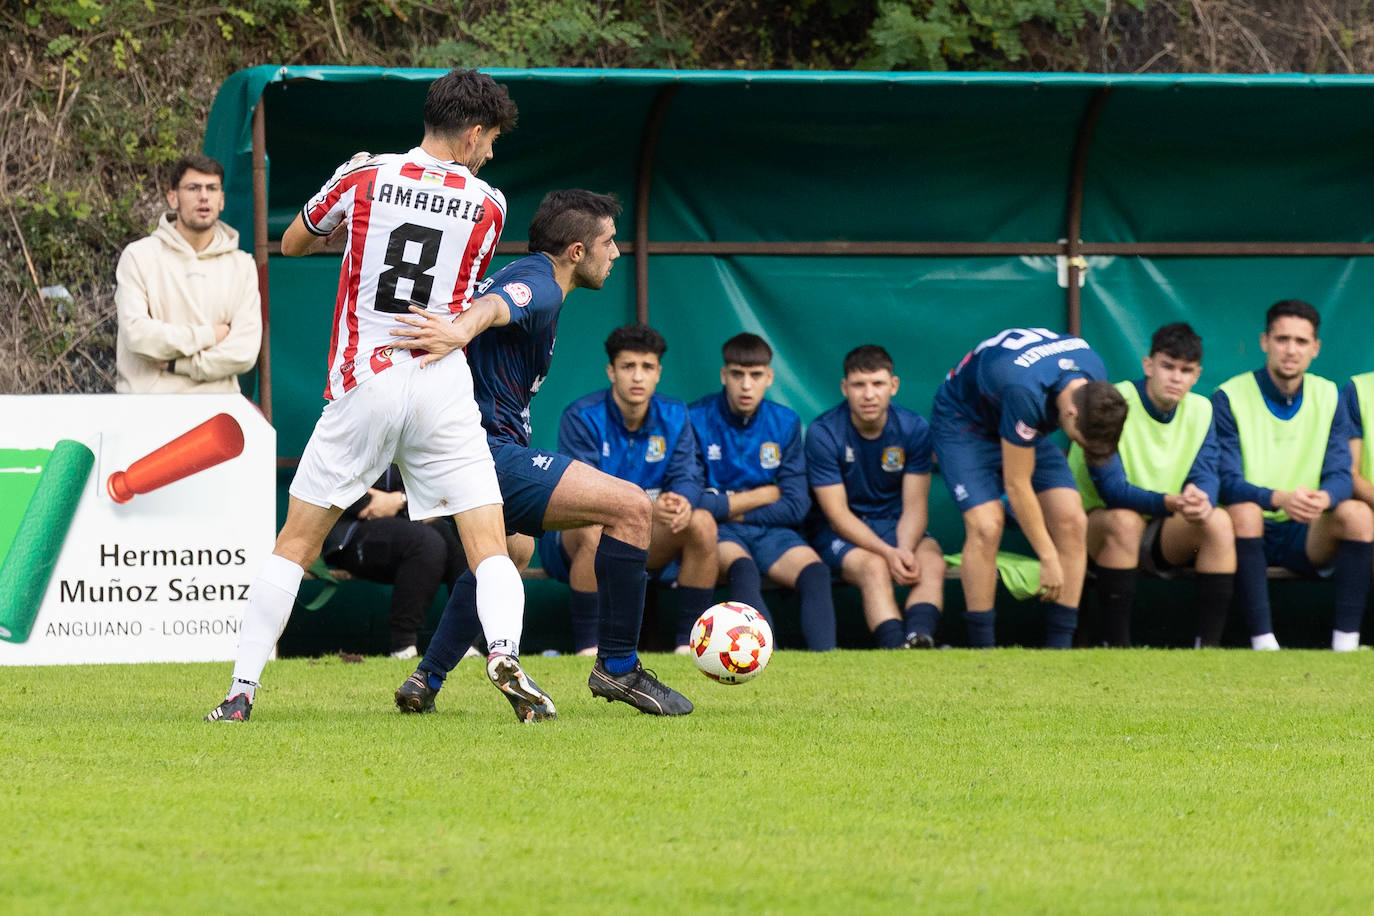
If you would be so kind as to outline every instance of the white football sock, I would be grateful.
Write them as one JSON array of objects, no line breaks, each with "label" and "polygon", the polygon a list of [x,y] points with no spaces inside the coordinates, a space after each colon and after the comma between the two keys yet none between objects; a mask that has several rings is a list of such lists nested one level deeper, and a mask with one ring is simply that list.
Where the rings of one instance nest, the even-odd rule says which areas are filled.
[{"label": "white football sock", "polygon": [[[262,671],[276,644],[290,616],[304,571],[300,565],[273,553],[265,561],[248,593],[248,606],[243,620],[233,676],[236,682],[255,685],[259,682]],[[240,690],[249,693],[252,700],[252,691]]]},{"label": "white football sock", "polygon": [[523,623],[525,597],[523,583],[517,568],[507,555],[493,555],[484,560],[474,571],[477,580],[476,595],[478,613],[491,653],[518,655]]},{"label": "white football sock", "polygon": [[1333,630],[1332,637],[1332,651],[1345,652],[1355,651],[1359,648],[1360,632],[1346,632],[1338,630]]},{"label": "white football sock", "polygon": [[1252,649],[1264,651],[1272,651],[1279,650],[1280,646],[1272,632],[1251,637]]}]

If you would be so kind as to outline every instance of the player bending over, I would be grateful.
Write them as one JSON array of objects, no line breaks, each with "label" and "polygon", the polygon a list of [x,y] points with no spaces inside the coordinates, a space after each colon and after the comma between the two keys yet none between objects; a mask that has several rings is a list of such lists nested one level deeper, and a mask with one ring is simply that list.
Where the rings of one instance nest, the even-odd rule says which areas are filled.
[{"label": "player bending over", "polygon": [[1048,604],[1046,646],[1063,649],[1072,646],[1086,566],[1086,517],[1064,454],[1047,436],[1058,428],[1083,447],[1088,465],[1102,464],[1115,452],[1127,409],[1121,394],[1107,381],[1104,363],[1082,338],[1064,336],[1042,328],[1006,330],[978,344],[947,376],[935,396],[931,421],[934,448],[947,486],[964,519],[966,535],[960,572],[966,601],[965,618],[971,647],[994,646],[996,555],[1004,527],[1003,488],[1015,517],[1039,559],[1040,599]]}]

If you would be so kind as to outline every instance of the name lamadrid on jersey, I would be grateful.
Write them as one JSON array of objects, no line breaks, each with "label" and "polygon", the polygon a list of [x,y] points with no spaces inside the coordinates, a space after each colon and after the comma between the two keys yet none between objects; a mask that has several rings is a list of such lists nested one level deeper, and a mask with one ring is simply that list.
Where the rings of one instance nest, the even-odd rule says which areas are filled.
[{"label": "name lamadrid on jersey", "polygon": [[452,315],[467,309],[494,253],[505,220],[505,197],[461,164],[438,159],[417,147],[404,154],[357,155],[341,166],[301,212],[306,229],[317,235],[327,235],[345,220],[349,227],[347,248],[342,261],[329,358],[329,377],[324,397],[336,399],[392,364],[419,357],[423,352],[393,348],[396,316],[406,314],[412,304],[435,314]]}]

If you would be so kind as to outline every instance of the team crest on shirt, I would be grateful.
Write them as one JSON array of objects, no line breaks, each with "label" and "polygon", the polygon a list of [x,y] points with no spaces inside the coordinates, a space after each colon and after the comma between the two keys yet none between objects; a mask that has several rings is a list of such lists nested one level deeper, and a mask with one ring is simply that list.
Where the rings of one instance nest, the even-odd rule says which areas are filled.
[{"label": "team crest on shirt", "polygon": [[647,443],[646,451],[644,460],[650,463],[662,461],[666,455],[666,442],[664,438],[660,436],[650,436]]},{"label": "team crest on shirt", "polygon": [[512,282],[506,284],[502,287],[502,291],[506,293],[517,307],[524,307],[528,305],[532,299],[532,292],[529,286],[522,282]]},{"label": "team crest on shirt", "polygon": [[606,458],[610,457],[610,446],[608,442],[603,441],[602,448],[602,457]]},{"label": "team crest on shirt", "polygon": [[779,467],[781,462],[781,455],[780,446],[775,442],[766,442],[761,445],[759,453],[760,466],[764,469],[775,469]]},{"label": "team crest on shirt", "polygon": [[1015,426],[1015,430],[1018,436],[1025,441],[1029,442],[1035,439],[1038,431],[1024,422],[1025,421],[1018,420]]},{"label": "team crest on shirt", "polygon": [[897,472],[901,471],[905,463],[904,449],[899,446],[890,446],[884,449],[882,456],[882,469],[886,472]]},{"label": "team crest on shirt", "polygon": [[707,452],[707,461],[718,461],[722,460],[722,450],[720,445],[716,443],[712,443],[708,445]]},{"label": "team crest on shirt", "polygon": [[844,459],[845,463],[853,463],[855,460],[855,454],[854,449],[850,446],[845,446]]}]

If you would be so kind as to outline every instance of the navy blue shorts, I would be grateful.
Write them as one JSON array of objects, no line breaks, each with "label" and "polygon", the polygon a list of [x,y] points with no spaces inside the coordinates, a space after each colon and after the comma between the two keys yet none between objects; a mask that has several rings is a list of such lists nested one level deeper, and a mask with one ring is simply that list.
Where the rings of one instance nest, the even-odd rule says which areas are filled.
[{"label": "navy blue shorts", "polygon": [[[811,539],[810,543],[827,565],[837,574],[841,571],[844,557],[855,548],[854,544],[846,540],[838,534],[826,523],[819,530]],[[862,519],[886,544],[896,547],[896,538],[897,518],[864,518]]]},{"label": "navy blue shorts", "polygon": [[1264,524],[1264,551],[1266,562],[1272,566],[1279,566],[1304,575],[1321,576],[1330,575],[1330,567],[1320,568],[1315,566],[1306,555],[1306,541],[1310,525],[1290,520],[1280,521],[1265,519]]},{"label": "navy blue shorts", "polygon": [[[932,442],[945,484],[961,513],[981,504],[1001,499],[1005,489],[1002,473],[1002,445],[1000,439],[987,440],[966,428],[966,420],[940,415],[938,398],[931,426]],[[1038,493],[1055,488],[1076,489],[1076,484],[1065,455],[1050,438],[1040,438],[1035,444],[1035,466],[1032,476],[1033,490]]]},{"label": "navy blue shorts", "polygon": [[787,527],[728,522],[719,524],[718,541],[735,543],[744,547],[753,558],[758,569],[764,574],[789,550],[798,546],[808,546],[799,532]]},{"label": "navy blue shorts", "polygon": [[492,453],[504,505],[505,523],[508,531],[513,531],[539,538],[544,531],[543,522],[550,496],[574,459],[554,452],[507,443],[493,446]]}]

